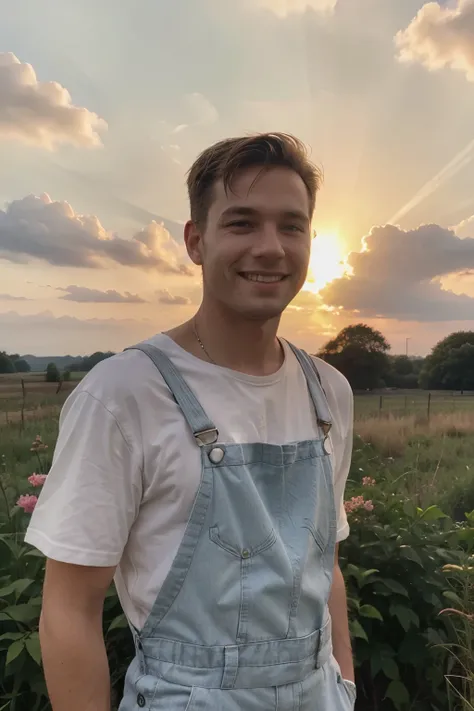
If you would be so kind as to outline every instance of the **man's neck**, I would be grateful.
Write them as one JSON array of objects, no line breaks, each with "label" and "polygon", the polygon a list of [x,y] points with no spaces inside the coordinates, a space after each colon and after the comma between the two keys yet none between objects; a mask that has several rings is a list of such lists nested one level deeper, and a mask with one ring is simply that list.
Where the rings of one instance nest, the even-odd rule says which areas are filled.
[{"label": "man's neck", "polygon": [[222,309],[202,304],[194,318],[167,333],[176,343],[192,354],[202,359],[220,366],[251,375],[269,375],[277,371],[283,363],[284,355],[276,334],[280,321],[279,317],[264,322],[247,320],[235,314],[223,313]]}]

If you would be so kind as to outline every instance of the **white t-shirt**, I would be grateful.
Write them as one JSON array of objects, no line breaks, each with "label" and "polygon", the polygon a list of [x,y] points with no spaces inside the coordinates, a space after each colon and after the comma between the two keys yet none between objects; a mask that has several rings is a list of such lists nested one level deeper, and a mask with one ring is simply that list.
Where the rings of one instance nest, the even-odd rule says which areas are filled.
[{"label": "white t-shirt", "polygon": [[[180,544],[200,480],[200,451],[181,412],[156,367],[144,353],[131,349],[98,364],[81,382],[68,398],[61,412],[59,437],[55,448],[52,466],[32,516],[25,540],[53,559],[68,563],[91,566],[118,566],[114,580],[127,619],[137,628],[143,627]],[[213,365],[191,355],[163,333],[147,341],[163,350],[172,360],[195,393],[202,406],[219,431],[219,441],[227,443],[263,442],[277,444],[314,438],[317,431],[316,419],[303,371],[289,346],[284,342],[285,360],[278,372],[268,376],[252,376]],[[330,438],[338,519],[337,540],[347,537],[349,529],[343,505],[344,489],[350,466],[353,426],[353,395],[347,380],[329,364],[316,360],[333,422]]]}]

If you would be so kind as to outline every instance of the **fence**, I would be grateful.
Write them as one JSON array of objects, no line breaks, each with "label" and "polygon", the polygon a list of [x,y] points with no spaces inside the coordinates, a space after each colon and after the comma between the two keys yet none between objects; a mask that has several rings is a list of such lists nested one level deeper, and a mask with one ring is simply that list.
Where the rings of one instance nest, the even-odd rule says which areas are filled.
[{"label": "fence", "polygon": [[392,415],[398,417],[413,415],[429,418],[435,413],[445,413],[463,411],[474,411],[474,392],[462,392],[440,391],[430,392],[415,390],[414,391],[378,393],[356,394],[355,399],[355,419],[362,419]]}]

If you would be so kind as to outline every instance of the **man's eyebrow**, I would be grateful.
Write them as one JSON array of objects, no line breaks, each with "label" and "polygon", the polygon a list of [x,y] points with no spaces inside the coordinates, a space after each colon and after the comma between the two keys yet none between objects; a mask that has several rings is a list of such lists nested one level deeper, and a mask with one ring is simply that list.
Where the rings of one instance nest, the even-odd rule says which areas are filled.
[{"label": "man's eyebrow", "polygon": [[[260,215],[259,211],[254,208],[243,206],[233,206],[226,209],[221,215],[220,220],[222,220],[231,217],[254,217]],[[282,212],[280,216],[286,219],[296,219],[305,222],[305,223],[309,221],[309,217],[305,212],[298,210],[288,210]]]}]

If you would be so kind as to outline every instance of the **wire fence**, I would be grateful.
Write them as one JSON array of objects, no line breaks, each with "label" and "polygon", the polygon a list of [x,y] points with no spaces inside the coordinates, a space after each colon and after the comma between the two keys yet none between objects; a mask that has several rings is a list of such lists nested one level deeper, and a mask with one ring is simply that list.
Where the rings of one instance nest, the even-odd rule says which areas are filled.
[{"label": "wire fence", "polygon": [[443,413],[467,412],[474,411],[474,392],[436,391],[432,392],[416,390],[413,391],[380,393],[355,394],[355,419],[361,419],[392,416],[399,417],[414,415],[429,418],[434,414]]}]

